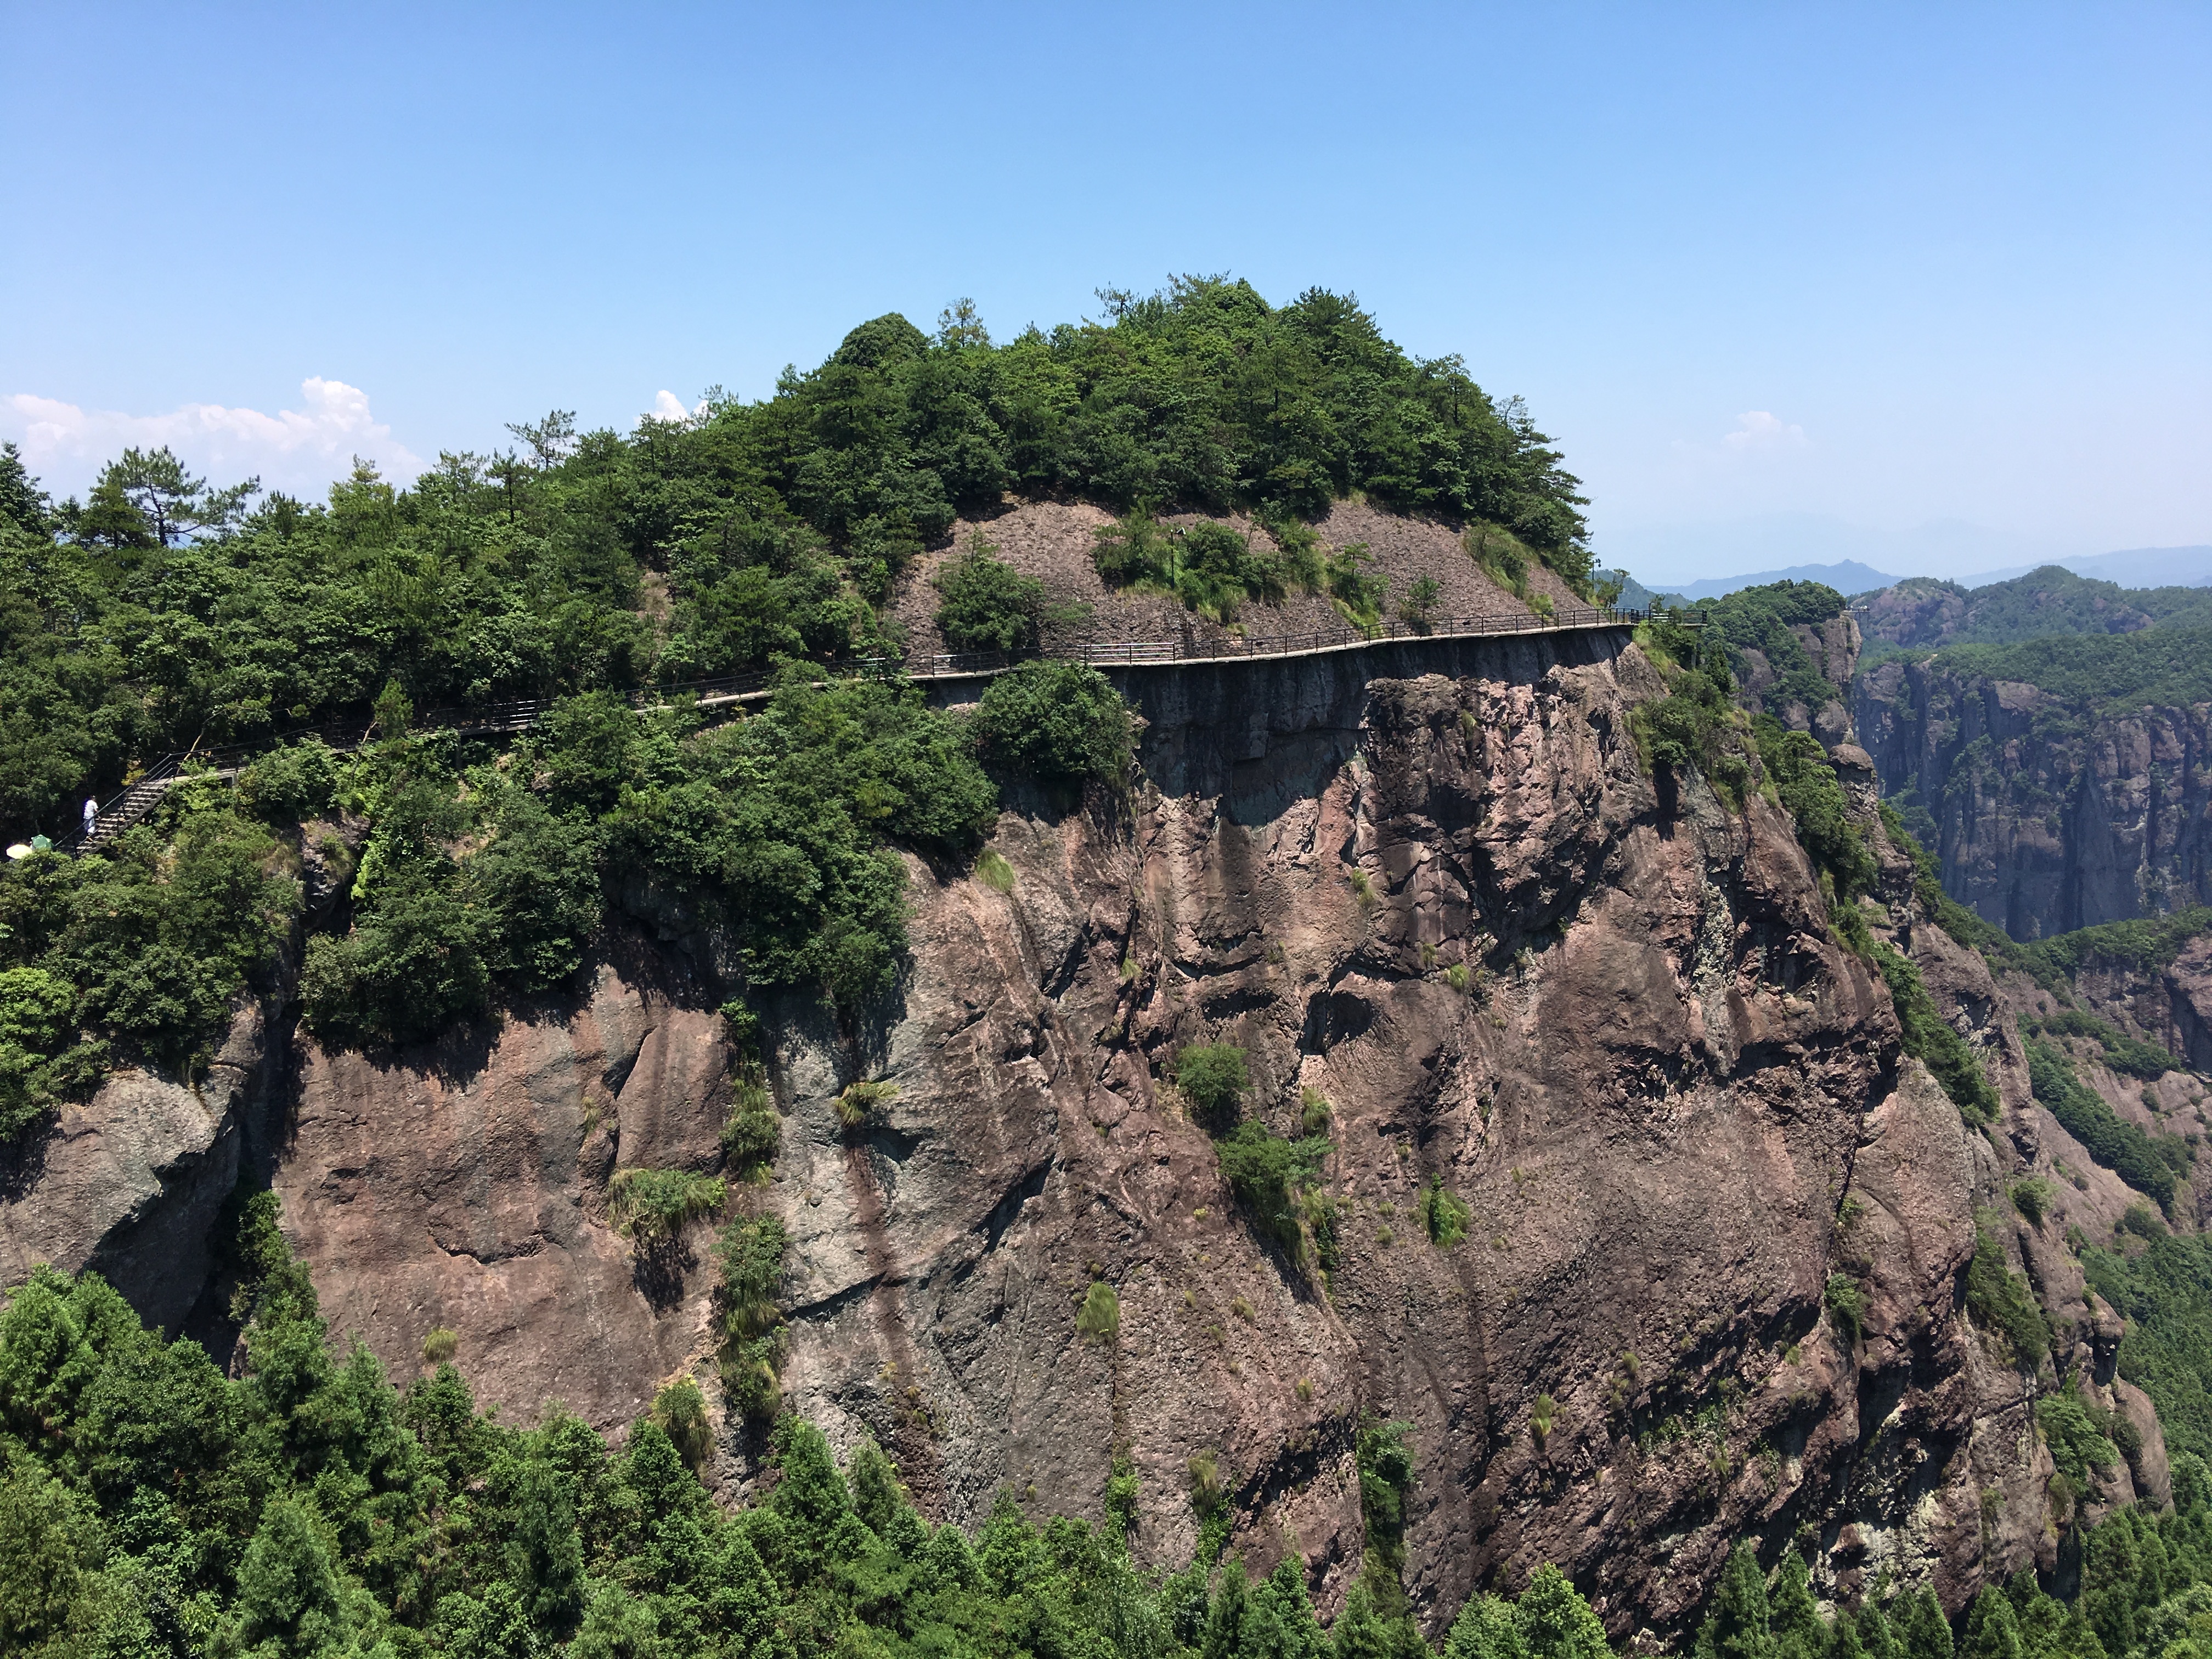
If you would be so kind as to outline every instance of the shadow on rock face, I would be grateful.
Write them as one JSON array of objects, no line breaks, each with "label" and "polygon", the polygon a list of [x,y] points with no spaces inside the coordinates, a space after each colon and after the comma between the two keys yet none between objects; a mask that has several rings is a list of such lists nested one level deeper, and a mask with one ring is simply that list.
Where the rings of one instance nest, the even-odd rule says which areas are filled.
[{"label": "shadow on rock face", "polygon": [[32,1126],[17,1140],[0,1146],[0,1201],[17,1201],[27,1197],[46,1170],[48,1146],[58,1124],[56,1119],[51,1116]]}]

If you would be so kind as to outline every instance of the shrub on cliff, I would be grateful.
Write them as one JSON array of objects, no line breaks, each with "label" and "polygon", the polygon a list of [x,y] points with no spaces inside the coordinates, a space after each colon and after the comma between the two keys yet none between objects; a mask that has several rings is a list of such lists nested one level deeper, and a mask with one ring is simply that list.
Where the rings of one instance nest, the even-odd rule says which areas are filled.
[{"label": "shrub on cliff", "polygon": [[617,1231],[633,1240],[642,1251],[675,1241],[688,1223],[713,1215],[721,1208],[727,1194],[724,1182],[690,1171],[635,1168],[615,1172],[608,1187],[610,1216]]},{"label": "shrub on cliff", "polygon": [[1831,878],[1837,897],[1845,902],[1872,889],[1879,871],[1874,855],[1850,817],[1848,801],[1820,743],[1807,732],[1787,730],[1770,716],[1761,714],[1753,718],[1753,734],[1763,770],[1796,822],[1797,835],[1818,868]]},{"label": "shrub on cliff", "polygon": [[1638,626],[1635,638],[1668,683],[1667,696],[1638,704],[1631,714],[1631,731],[1645,768],[1674,774],[1693,767],[1738,807],[1750,773],[1736,745],[1739,719],[1731,697],[1733,684],[1724,657],[1691,629],[1661,620]]},{"label": "shrub on cliff", "polygon": [[2025,1278],[2010,1269],[2001,1239],[2002,1218],[1990,1211],[1976,1212],[1976,1247],[1966,1273],[1965,1291],[1967,1310],[1979,1328],[2001,1338],[2021,1368],[2032,1371],[2039,1368],[2049,1352],[2051,1330]]},{"label": "shrub on cliff", "polygon": [[1237,1103],[1250,1086],[1246,1051],[1234,1044],[1188,1044],[1175,1055],[1173,1064],[1173,1079],[1199,1121],[1225,1125],[1233,1121]]},{"label": "shrub on cliff", "polygon": [[967,550],[931,577],[942,598],[933,619],[947,647],[953,652],[1013,652],[1036,647],[1044,609],[1044,586],[1037,579],[1024,574],[995,556],[996,550],[978,534],[971,536]]},{"label": "shrub on cliff", "polygon": [[722,1327],[716,1357],[725,1394],[732,1409],[747,1417],[763,1421],[775,1415],[781,1399],[777,1368],[781,1355],[782,1313],[776,1303],[782,1286],[787,1235],[779,1218],[767,1215],[731,1223],[719,1232],[713,1251],[719,1270],[717,1297]]},{"label": "shrub on cliff", "polygon": [[1874,946],[1874,961],[1891,994],[1900,1026],[1902,1045],[1906,1054],[1921,1060],[1970,1124],[1995,1121],[2001,1102],[1970,1046],[1942,1017],[1915,964],[1884,943]]},{"label": "shrub on cliff", "polygon": [[2023,1019],[2023,1030],[2033,1036],[2046,1032],[2059,1036],[2089,1039],[2100,1044],[2106,1064],[2116,1073],[2152,1082],[2182,1066],[2165,1048],[2130,1036],[2105,1021],[2076,1009],[2062,1009],[2045,1016]]},{"label": "shrub on cliff", "polygon": [[2037,1401],[2037,1423],[2054,1462],[2079,1491],[2087,1485],[2092,1470],[2101,1471],[2114,1468],[2120,1461],[2119,1451],[2093,1417],[2078,1392],[2078,1379],[2069,1378],[2063,1389]]},{"label": "shrub on cliff", "polygon": [[1078,1312],[1076,1325],[1079,1335],[1087,1339],[1110,1341],[1118,1335],[1120,1328],[1119,1297],[1113,1286],[1103,1280],[1095,1280],[1091,1284]]},{"label": "shrub on cliff", "polygon": [[1295,1261],[1303,1255],[1301,1192],[1328,1155],[1332,1145],[1324,1137],[1291,1141],[1276,1136],[1257,1120],[1245,1120],[1216,1143],[1223,1176],[1232,1194],[1265,1236],[1272,1238]]},{"label": "shrub on cliff", "polygon": [[1355,1435],[1354,1449],[1362,1514],[1369,1545],[1394,1566],[1402,1562],[1406,1494],[1414,1483],[1415,1468],[1413,1452],[1406,1440],[1413,1427],[1411,1422],[1382,1420],[1370,1413],[1363,1413]]},{"label": "shrub on cliff", "polygon": [[1424,1186],[1419,1203],[1424,1230],[1432,1243],[1442,1249],[1448,1249],[1464,1239],[1473,1216],[1468,1204],[1451,1192],[1438,1180]]},{"label": "shrub on cliff", "polygon": [[1119,784],[1128,776],[1132,751],[1128,709],[1105,675],[1079,662],[1056,660],[1029,662],[993,679],[983,694],[975,727],[987,757],[1008,771],[1065,787],[1094,778],[1109,784]]},{"label": "shrub on cliff", "polygon": [[2050,1042],[2032,1037],[2026,1043],[2033,1094],[2097,1162],[2113,1170],[2124,1182],[2151,1197],[2169,1217],[2172,1214],[2177,1183],[2177,1163],[2187,1172],[2186,1148],[2171,1159],[2157,1141],[2138,1127],[2120,1118],[2097,1094],[2079,1081],[2063,1049]]}]

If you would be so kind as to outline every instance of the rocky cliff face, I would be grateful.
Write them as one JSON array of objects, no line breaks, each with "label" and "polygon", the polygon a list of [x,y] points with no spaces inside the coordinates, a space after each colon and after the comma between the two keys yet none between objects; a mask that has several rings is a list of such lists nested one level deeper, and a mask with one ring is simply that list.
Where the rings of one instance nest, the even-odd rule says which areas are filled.
[{"label": "rocky cliff face", "polygon": [[2031,939],[2102,922],[2163,911],[2212,896],[2212,707],[2153,708],[2099,716],[2033,686],[1966,675],[1900,659],[1881,664],[1858,678],[1855,709],[1861,741],[1873,757],[1887,793],[1920,805],[1923,838],[1940,861],[1945,890],[2017,939]]},{"label": "rocky cliff face", "polygon": [[[1851,688],[1862,644],[1857,620],[1847,611],[1820,623],[1791,625],[1790,631],[1811,664],[1832,690],[1826,698],[1784,699],[1772,711],[1784,726],[1810,732],[1828,748],[1850,740],[1852,735]],[[1747,708],[1765,708],[1769,692],[1781,678],[1766,652],[1753,647],[1739,649],[1739,695]]]},{"label": "rocky cliff face", "polygon": [[[1678,1637],[1734,1537],[1811,1538],[1823,1593],[1846,1596],[1882,1572],[1935,1583],[1949,1606],[2023,1565],[2057,1561],[2031,1381],[1976,1334],[1958,1307],[1976,1209],[2017,1169],[2050,1165],[2057,1128],[2028,1101],[2018,1044],[1982,963],[1899,911],[1897,936],[2000,1078],[2003,1133],[1976,1134],[1898,1041],[1887,991],[1829,933],[1816,883],[1787,819],[1757,796],[1734,815],[1694,782],[1664,811],[1629,738],[1630,706],[1661,688],[1625,634],[1411,642],[1309,659],[1127,672],[1149,781],[1125,797],[1014,803],[995,832],[1011,885],[910,860],[912,969],[875,1022],[845,1030],[807,1001],[772,1010],[770,1076],[783,1124],[772,1181],[732,1192],[732,1210],[772,1210],[790,1230],[782,1389],[842,1446],[872,1433],[931,1511],[972,1522],[1006,1483],[1038,1509],[1096,1516],[1117,1452],[1139,1475],[1138,1554],[1177,1562],[1192,1547],[1191,1460],[1212,1456],[1236,1508],[1236,1546],[1255,1569],[1295,1553],[1333,1607],[1364,1548],[1354,1437],[1368,1415],[1411,1425],[1405,1579],[1433,1627],[1471,1591],[1559,1562],[1621,1635]],[[526,1419],[556,1397],[617,1432],[668,1377],[711,1365],[708,1228],[647,1271],[606,1224],[605,1181],[615,1166],[715,1168],[728,1074],[713,938],[669,912],[657,938],[619,943],[584,993],[423,1051],[366,1056],[286,1043],[185,1134],[153,1127],[186,1113],[112,1085],[4,1216],[11,1260],[102,1264],[152,1304],[182,1308],[210,1215],[240,1157],[264,1160],[336,1332],[357,1332],[403,1376],[433,1327],[452,1328],[479,1396]],[[1333,1272],[1258,1225],[1225,1187],[1216,1145],[1168,1079],[1181,1046],[1232,1041],[1251,1057],[1247,1113],[1291,1135],[1323,1099],[1341,1255]],[[2107,1383],[2118,1327],[2083,1304],[2071,1257],[2022,1223],[2001,1239],[2069,1323],[2061,1350]],[[871,1123],[846,1128],[836,1097],[858,1078],[899,1085]],[[758,1443],[732,1421],[712,1474],[726,1492],[750,1480]],[[1437,1185],[1469,1206],[1466,1237],[1433,1243],[1420,1218]],[[1076,1310],[1094,1280],[1117,1291],[1119,1333],[1085,1339]],[[2148,1467],[2117,1473],[2105,1503],[2157,1486]],[[1856,1325],[1836,1314],[1838,1275],[1863,1299]]]},{"label": "rocky cliff face", "polygon": [[[1120,1443],[1142,1477],[1140,1551],[1173,1559],[1193,1541],[1185,1470],[1209,1449],[1231,1477],[1242,1547],[1257,1565],[1295,1547],[1333,1594],[1360,1549],[1353,1431],[1364,1413],[1410,1421],[1421,1468],[1407,1524],[1408,1587],[1432,1617],[1550,1559],[1577,1572],[1619,1630],[1666,1632],[1695,1606],[1730,1538],[1813,1529],[1832,1589],[1885,1568],[1936,1577],[1950,1599],[2048,1549],[2029,1386],[1983,1354],[1953,1308],[1977,1189],[1990,1187],[1999,1160],[1914,1063],[1898,1064],[1886,994],[1826,933],[1814,880],[1788,823],[1760,801],[1731,818],[1698,791],[1668,820],[1637,766],[1625,715],[1650,672],[1619,642],[1559,651],[1543,641],[1463,647],[1450,673],[1364,682],[1350,663],[1160,674],[1139,686],[1158,789],[1106,816],[1007,818],[998,842],[1018,876],[1009,894],[916,869],[916,974],[879,1054],[800,1041],[781,1056],[792,1110],[775,1197],[799,1226],[787,1389],[841,1437],[873,1431],[955,1515],[974,1515],[1000,1480],[1093,1510]],[[1211,1142],[1161,1077],[1177,1044],[1222,1038],[1253,1055],[1255,1113],[1294,1133],[1305,1089],[1327,1097],[1346,1258],[1326,1279],[1258,1236],[1224,1189]],[[902,1087],[884,1131],[857,1146],[840,1137],[829,1102],[848,1076],[879,1068]],[[1423,1188],[1440,1181],[1472,1206],[1468,1238],[1438,1249],[1415,1219]],[[1074,1313],[1093,1277],[1119,1288],[1119,1340],[1086,1346]],[[1822,1313],[1831,1273],[1863,1273],[1869,1308],[1858,1342]]]}]

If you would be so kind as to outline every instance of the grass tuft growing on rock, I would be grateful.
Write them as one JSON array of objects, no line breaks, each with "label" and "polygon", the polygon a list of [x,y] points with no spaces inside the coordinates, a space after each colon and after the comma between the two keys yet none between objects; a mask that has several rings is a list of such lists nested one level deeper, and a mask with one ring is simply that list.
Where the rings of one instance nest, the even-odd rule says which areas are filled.
[{"label": "grass tuft growing on rock", "polygon": [[1091,1285],[1078,1314],[1076,1323],[1079,1336],[1088,1340],[1111,1341],[1117,1338],[1120,1328],[1119,1300],[1114,1287],[1104,1280],[1097,1280]]},{"label": "grass tuft growing on rock", "polygon": [[719,1212],[726,1199],[726,1187],[722,1180],[679,1170],[630,1169],[617,1171],[609,1182],[610,1214],[617,1231],[644,1249],[674,1241],[686,1224]]}]

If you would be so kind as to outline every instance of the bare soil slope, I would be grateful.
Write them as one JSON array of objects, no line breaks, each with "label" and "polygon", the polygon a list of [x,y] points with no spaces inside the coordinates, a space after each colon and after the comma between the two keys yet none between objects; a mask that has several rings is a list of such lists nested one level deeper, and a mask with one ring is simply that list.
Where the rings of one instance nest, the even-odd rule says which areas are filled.
[{"label": "bare soil slope", "polygon": [[[1057,623],[1049,637],[1058,642],[1182,641],[1197,647],[1228,639],[1230,629],[1188,612],[1170,594],[1109,589],[1098,574],[1092,556],[1097,530],[1113,522],[1112,514],[1087,504],[1045,501],[1018,504],[993,517],[956,523],[948,545],[925,555],[901,574],[890,610],[907,633],[910,651],[933,655],[947,650],[932,620],[941,598],[930,579],[980,536],[1002,561],[1044,582],[1049,604],[1064,608],[1088,607],[1088,615]],[[1328,549],[1364,543],[1388,581],[1386,614],[1393,617],[1419,577],[1430,576],[1440,587],[1439,615],[1528,614],[1528,606],[1490,580],[1462,547],[1456,532],[1437,522],[1398,517],[1362,502],[1339,502],[1315,529]],[[1234,624],[1249,636],[1268,637],[1342,629],[1347,625],[1325,594],[1292,593],[1280,605],[1246,606]],[[1534,567],[1527,585],[1561,606],[1583,604],[1551,571]],[[1242,518],[1225,520],[1262,548],[1272,544],[1266,531]],[[1168,523],[1194,523],[1188,514],[1170,516]]]}]

